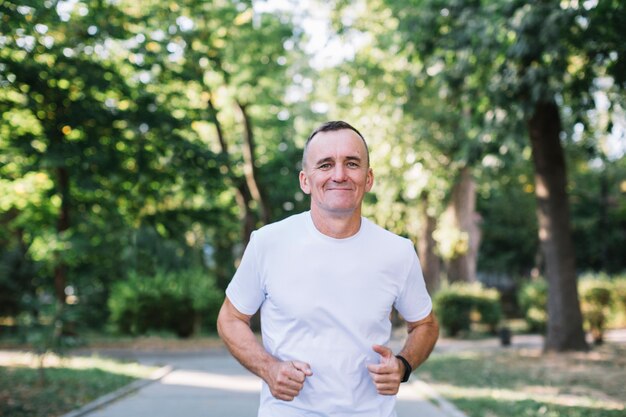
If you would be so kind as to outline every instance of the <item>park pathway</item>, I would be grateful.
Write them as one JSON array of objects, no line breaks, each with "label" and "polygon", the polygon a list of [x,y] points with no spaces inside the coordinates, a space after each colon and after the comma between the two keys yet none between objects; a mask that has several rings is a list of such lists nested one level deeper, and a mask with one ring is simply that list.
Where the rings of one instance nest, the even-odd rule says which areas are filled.
[{"label": "park pathway", "polygon": [[[64,417],[250,417],[256,416],[260,386],[260,380],[248,372],[231,357],[225,349],[213,349],[205,352],[184,353],[180,352],[143,353],[121,352],[126,357],[131,354],[132,358],[142,363],[151,365],[156,364],[172,366],[172,371],[156,381],[146,385],[135,391],[93,409],[89,407],[68,414]],[[397,405],[398,417],[463,417],[464,415],[440,397],[427,385],[415,378],[402,386]]]}]

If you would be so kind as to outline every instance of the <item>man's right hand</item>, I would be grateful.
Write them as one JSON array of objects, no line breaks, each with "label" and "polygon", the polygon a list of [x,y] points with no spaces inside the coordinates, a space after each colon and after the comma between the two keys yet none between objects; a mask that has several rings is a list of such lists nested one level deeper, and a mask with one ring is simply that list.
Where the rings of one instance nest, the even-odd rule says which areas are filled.
[{"label": "man's right hand", "polygon": [[303,387],[305,379],[313,374],[309,364],[298,361],[290,361],[280,362],[274,362],[270,370],[267,383],[273,396],[280,400],[287,401],[291,401],[299,394]]}]

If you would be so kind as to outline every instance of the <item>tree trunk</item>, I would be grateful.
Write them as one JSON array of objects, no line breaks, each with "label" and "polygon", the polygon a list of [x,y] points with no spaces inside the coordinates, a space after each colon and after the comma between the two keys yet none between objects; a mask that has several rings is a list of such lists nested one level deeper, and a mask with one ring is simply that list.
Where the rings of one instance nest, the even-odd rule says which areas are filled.
[{"label": "tree trunk", "polygon": [[238,206],[240,209],[241,233],[241,241],[244,249],[249,242],[252,233],[256,228],[256,219],[250,207],[250,204],[253,200],[244,181],[239,181],[236,188],[236,199]]},{"label": "tree trunk", "polygon": [[255,142],[251,122],[244,104],[237,102],[238,107],[242,115],[245,127],[243,152],[244,162],[244,174],[248,188],[253,198],[257,203],[259,208],[261,221],[265,224],[271,223],[271,210],[264,193],[257,180],[258,176],[258,171],[255,164]]},{"label": "tree trunk", "polygon": [[607,177],[606,171],[600,175],[600,197],[599,195],[600,206],[598,230],[598,241],[600,245],[600,270],[607,270],[609,267],[608,245],[609,227],[609,181]]},{"label": "tree trunk", "polygon": [[466,282],[476,282],[476,269],[478,250],[481,238],[481,234],[479,225],[480,221],[480,215],[475,211],[476,205],[476,187],[475,182],[471,174],[471,168],[466,166],[461,170],[459,179],[455,185],[452,194],[450,204],[448,208],[448,217],[455,227],[467,236],[468,242],[468,247],[466,252],[458,255],[449,261],[448,266],[448,281],[453,282],[459,281]]},{"label": "tree trunk", "polygon": [[419,232],[417,245],[418,253],[424,277],[428,291],[432,294],[440,287],[440,258],[435,254],[436,242],[432,235],[436,229],[436,219],[428,213],[428,204],[427,200],[428,196],[424,193],[421,199],[420,209],[421,225]]},{"label": "tree trunk", "polygon": [[584,350],[588,348],[582,326],[582,317],[579,303],[575,270],[575,257],[570,228],[570,216],[568,198],[566,189],[567,177],[564,153],[559,137],[561,129],[560,117],[556,103],[549,101],[536,104],[533,115],[528,121],[528,126],[535,169],[535,192],[537,200],[537,212],[539,227],[539,236],[544,257],[548,287],[548,326],[544,349],[552,351]]},{"label": "tree trunk", "polygon": [[[69,181],[69,174],[66,168],[61,167],[57,169],[57,182],[58,190],[61,196],[61,206],[57,222],[57,232],[59,235],[69,229],[70,223]],[[54,270],[54,285],[56,297],[60,304],[64,305],[66,301],[66,296],[65,289],[67,285],[67,267],[63,261],[59,260],[56,264]]]},{"label": "tree trunk", "polygon": [[232,172],[230,156],[227,143],[223,134],[221,124],[217,118],[217,110],[214,105],[212,98],[210,97],[207,102],[211,119],[216,129],[221,154],[224,156],[226,172],[231,182],[234,185],[236,202],[239,209],[239,217],[241,224],[241,241],[245,249],[249,241],[251,233],[256,229],[256,219],[252,210],[251,205],[253,199],[247,183],[244,179],[236,178]]}]

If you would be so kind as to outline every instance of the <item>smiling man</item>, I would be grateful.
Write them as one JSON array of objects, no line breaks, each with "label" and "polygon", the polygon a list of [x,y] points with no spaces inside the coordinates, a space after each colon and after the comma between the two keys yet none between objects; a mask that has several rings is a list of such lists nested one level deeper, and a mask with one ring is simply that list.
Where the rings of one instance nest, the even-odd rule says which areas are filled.
[{"label": "smiling man", "polygon": [[[395,397],[400,385],[430,354],[438,336],[438,327],[433,315],[431,300],[426,290],[419,262],[411,242],[379,227],[361,215],[363,197],[373,187],[374,175],[369,163],[369,152],[364,138],[353,126],[341,121],[326,122],[314,131],[307,140],[303,154],[303,168],[299,175],[300,187],[311,199],[310,210],[262,228],[253,233],[240,265],[228,288],[218,320],[218,332],[235,358],[263,380],[258,417],[345,417],[350,416],[395,417]],[[391,333],[390,314],[394,306],[407,322],[408,336],[403,349],[396,355],[387,346]],[[260,308],[263,345],[258,342],[249,325],[251,317]]]},{"label": "smiling man", "polygon": [[[335,238],[342,238],[351,236],[359,230],[361,221],[361,204],[365,193],[369,191],[372,187],[374,179],[372,170],[369,166],[368,151],[364,141],[358,133],[351,129],[346,128],[338,130],[320,130],[307,141],[302,162],[303,169],[300,173],[300,186],[305,193],[311,195],[311,215],[316,226],[320,232]],[[343,123],[335,122],[332,126],[343,126]]]}]

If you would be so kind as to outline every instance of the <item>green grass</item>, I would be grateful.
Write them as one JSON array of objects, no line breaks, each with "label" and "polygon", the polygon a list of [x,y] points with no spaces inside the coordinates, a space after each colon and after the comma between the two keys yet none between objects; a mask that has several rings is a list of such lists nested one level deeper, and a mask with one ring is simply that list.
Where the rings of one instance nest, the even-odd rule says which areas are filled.
[{"label": "green grass", "polygon": [[434,353],[428,361],[419,368],[416,375],[430,384],[442,395],[471,417],[534,417],[538,416],[559,417],[621,417],[625,415],[626,388],[626,345],[614,345],[602,347],[588,353],[544,354],[537,350],[493,349],[462,351],[450,353]]},{"label": "green grass", "polygon": [[492,398],[482,398],[473,400],[459,399],[454,401],[456,406],[464,411],[470,416],[492,417],[496,416],[509,417],[615,417],[624,417],[624,410],[592,409],[588,407],[564,406],[549,404],[539,401],[528,400],[514,401],[497,400]]},{"label": "green grass", "polygon": [[123,363],[97,358],[75,358],[61,359],[50,357],[52,364],[45,368],[45,383],[41,384],[38,370],[34,365],[34,356],[16,354],[11,360],[0,363],[0,417],[29,417],[58,416],[91,402],[101,396],[114,391],[140,378],[148,376],[154,369],[135,364]]}]

